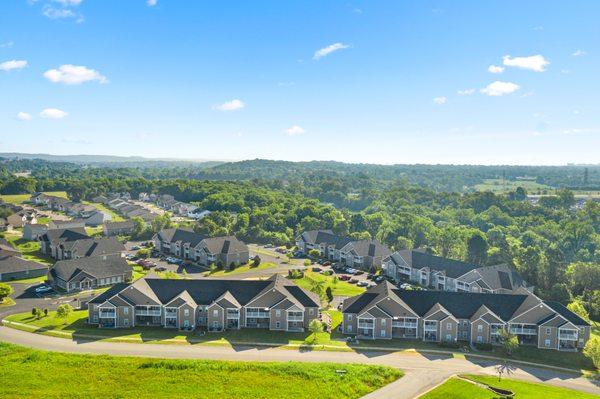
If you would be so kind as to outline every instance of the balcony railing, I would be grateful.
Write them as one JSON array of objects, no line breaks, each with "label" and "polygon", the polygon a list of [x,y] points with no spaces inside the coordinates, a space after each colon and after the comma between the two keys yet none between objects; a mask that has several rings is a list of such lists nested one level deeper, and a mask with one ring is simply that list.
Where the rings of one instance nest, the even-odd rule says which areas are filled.
[{"label": "balcony railing", "polygon": [[510,331],[512,334],[529,335],[537,335],[537,330],[534,328],[511,327],[510,327]]},{"label": "balcony railing", "polygon": [[304,320],[303,316],[289,315],[288,314],[287,320],[290,321],[302,321]]},{"label": "balcony railing", "polygon": [[246,318],[269,318],[270,316],[269,312],[247,312],[246,314]]},{"label": "balcony railing", "polygon": [[417,328],[418,324],[415,322],[393,322],[392,325],[392,327],[399,328]]},{"label": "balcony railing", "polygon": [[374,323],[370,322],[362,322],[362,321],[358,323],[358,328],[363,328],[370,329],[374,328]]},{"label": "balcony railing", "polygon": [[100,311],[99,313],[99,317],[102,318],[112,318],[116,317],[116,312],[114,311]]},{"label": "balcony railing", "polygon": [[564,340],[569,340],[576,341],[578,338],[578,334],[574,332],[559,332],[559,339]]},{"label": "balcony railing", "polygon": [[161,311],[160,309],[156,310],[138,309],[135,310],[135,315],[138,316],[161,316]]}]

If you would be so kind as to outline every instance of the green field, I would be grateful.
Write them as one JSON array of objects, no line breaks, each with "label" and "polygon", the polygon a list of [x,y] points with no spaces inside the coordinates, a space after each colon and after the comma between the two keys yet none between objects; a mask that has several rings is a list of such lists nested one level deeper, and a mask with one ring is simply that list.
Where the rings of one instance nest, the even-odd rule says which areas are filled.
[{"label": "green field", "polygon": [[474,187],[476,191],[491,191],[495,193],[503,193],[513,191],[518,187],[524,188],[528,194],[551,194],[555,191],[553,187],[542,184],[529,180],[506,180],[504,183],[502,179],[485,179],[483,183],[475,185]]},{"label": "green field", "polygon": [[[0,196],[6,203],[17,204],[21,204],[29,200],[32,194],[19,194],[15,195],[0,195]],[[62,191],[58,191],[56,192],[45,192],[45,194],[60,197],[67,198],[66,192]]]},{"label": "green field", "polygon": [[220,270],[213,273],[207,272],[206,275],[208,277],[215,277],[232,276],[237,274],[244,273],[250,271],[263,270],[272,268],[276,268],[276,264],[272,262],[261,262],[258,267],[252,267],[248,264],[238,267],[233,270],[228,271]]},{"label": "green field", "polygon": [[22,234],[17,231],[13,231],[4,233],[5,239],[21,252],[23,258],[45,264],[50,265],[54,263],[54,260],[40,252],[40,243],[37,241],[29,241],[22,239]]},{"label": "green field", "polygon": [[[500,382],[496,377],[490,376],[467,375],[463,377],[473,381],[489,385],[498,388],[509,390],[515,393],[515,397],[521,399],[535,399],[539,398],[550,399],[580,399],[597,398],[597,396],[572,390],[541,384],[525,382],[508,379],[502,379]],[[420,397],[423,399],[445,399],[449,398],[464,399],[488,399],[499,398],[493,392],[483,387],[458,378],[451,378],[439,387]]]},{"label": "green field", "polygon": [[[0,397],[5,398],[142,398],[230,398],[242,399],[247,398],[333,398],[337,399],[358,398],[401,377],[402,372],[388,367],[351,364],[293,363],[261,363],[194,360],[166,360],[124,357],[99,356],[46,352],[0,343]],[[345,370],[342,376],[337,370]]]},{"label": "green field", "polygon": [[301,287],[306,289],[311,290],[315,281],[322,281],[325,287],[331,287],[334,296],[354,296],[359,295],[365,291],[365,288],[354,285],[344,281],[338,280],[336,284],[334,281],[333,276],[327,276],[306,270],[302,278],[292,280]]}]

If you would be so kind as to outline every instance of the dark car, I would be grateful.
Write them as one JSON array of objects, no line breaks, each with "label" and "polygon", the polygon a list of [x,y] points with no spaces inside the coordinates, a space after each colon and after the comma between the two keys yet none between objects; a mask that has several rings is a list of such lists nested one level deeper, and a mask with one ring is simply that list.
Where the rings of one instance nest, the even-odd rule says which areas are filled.
[{"label": "dark car", "polygon": [[357,276],[365,274],[364,273],[364,271],[356,270],[353,274]]},{"label": "dark car", "polygon": [[350,284],[354,284],[358,283],[358,279],[353,278],[348,281]]},{"label": "dark car", "polygon": [[367,275],[367,279],[369,280],[373,280],[375,277],[375,275],[370,273]]},{"label": "dark car", "polygon": [[163,272],[167,270],[165,267],[159,266],[160,267],[156,267],[155,270],[155,271],[159,272]]},{"label": "dark car", "polygon": [[312,272],[321,273],[322,271],[322,269],[318,267],[312,267]]},{"label": "dark car", "polygon": [[343,281],[347,281],[350,280],[351,277],[348,275],[341,275],[340,274],[339,279]]},{"label": "dark car", "polygon": [[385,279],[385,277],[380,275],[381,276],[377,276],[374,281],[378,283],[384,281]]}]

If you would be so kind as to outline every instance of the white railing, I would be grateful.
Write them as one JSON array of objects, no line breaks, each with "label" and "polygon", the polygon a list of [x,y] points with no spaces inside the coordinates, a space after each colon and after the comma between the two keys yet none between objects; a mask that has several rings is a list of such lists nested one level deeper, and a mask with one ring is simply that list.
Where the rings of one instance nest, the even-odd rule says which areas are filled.
[{"label": "white railing", "polygon": [[415,322],[393,322],[392,325],[392,327],[399,328],[417,328],[418,326],[419,325]]},{"label": "white railing", "polygon": [[370,322],[365,322],[359,321],[358,325],[358,329],[359,328],[373,329],[374,327],[374,323]]},{"label": "white railing", "polygon": [[161,316],[161,311],[159,310],[152,310],[140,309],[136,309],[135,314],[137,316]]},{"label": "white railing", "polygon": [[115,318],[116,316],[116,312],[114,311],[100,311],[99,313],[99,317],[102,318]]},{"label": "white railing", "polygon": [[270,316],[269,312],[246,312],[246,318],[269,318]]},{"label": "white railing", "polygon": [[302,321],[304,320],[303,316],[300,316],[288,315],[287,320],[290,321]]},{"label": "white railing", "polygon": [[574,332],[559,332],[559,339],[564,340],[571,340],[576,341],[578,338],[578,334]]},{"label": "white railing", "polygon": [[510,327],[510,331],[512,334],[531,335],[537,335],[537,330],[533,328],[514,327]]}]

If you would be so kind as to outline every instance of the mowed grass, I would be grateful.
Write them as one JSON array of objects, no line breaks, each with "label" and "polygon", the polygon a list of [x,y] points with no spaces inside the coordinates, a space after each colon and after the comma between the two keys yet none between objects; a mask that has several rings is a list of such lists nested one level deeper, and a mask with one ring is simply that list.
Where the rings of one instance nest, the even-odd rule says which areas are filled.
[{"label": "mowed grass", "polygon": [[124,221],[127,220],[111,209],[105,206],[104,204],[100,203],[93,202],[83,201],[84,204],[91,205],[95,207],[98,210],[104,213],[111,215],[112,219],[111,221],[114,222]]},{"label": "mowed grass", "polygon": [[[17,194],[15,195],[2,195],[0,196],[6,203],[17,204],[21,204],[30,200],[31,194]],[[58,197],[67,198],[66,192],[62,191],[57,191],[55,192],[45,192],[45,194]]]},{"label": "mowed grass", "polygon": [[357,286],[341,280],[334,282],[333,276],[328,276],[306,270],[302,278],[292,280],[299,286],[308,290],[312,290],[314,282],[322,281],[324,284],[324,288],[331,287],[333,296],[354,296],[359,295],[365,291],[365,288]]},{"label": "mowed grass", "polygon": [[[489,376],[467,375],[463,377],[473,381],[489,385],[498,388],[509,390],[515,393],[515,397],[521,399],[535,399],[539,398],[550,399],[580,399],[597,398],[598,396],[568,389],[541,384],[513,380],[504,378],[500,381],[495,377]],[[423,399],[445,399],[449,398],[464,399],[486,399],[499,398],[493,392],[485,388],[457,378],[452,378],[437,388],[421,397]]]},{"label": "mowed grass", "polygon": [[545,192],[549,194],[553,193],[555,189],[553,187],[535,182],[530,180],[507,180],[504,182],[500,179],[485,179],[482,183],[474,186],[475,190],[480,191],[491,191],[497,193],[501,193],[513,191],[518,187],[522,187],[530,194],[540,193]]},{"label": "mowed grass", "polygon": [[206,276],[212,277],[216,277],[231,276],[251,271],[263,270],[277,267],[276,263],[270,262],[261,262],[258,267],[252,267],[251,263],[244,265],[238,267],[233,270],[220,270],[213,273],[207,272]]},{"label": "mowed grass", "polygon": [[[0,343],[0,398],[93,398],[98,397],[115,398],[171,398],[175,397],[215,399],[230,398],[242,399],[249,398],[333,398],[337,399],[358,398],[401,377],[401,371],[389,367],[352,364],[233,362],[225,361],[189,360],[166,360],[126,357],[99,356],[46,352]],[[345,370],[342,376],[337,370]]]},{"label": "mowed grass", "polygon": [[28,241],[23,239],[21,232],[17,231],[13,231],[4,233],[5,239],[15,247],[21,253],[21,257],[25,259],[49,265],[53,264],[54,260],[40,252],[40,245],[39,241]]}]

